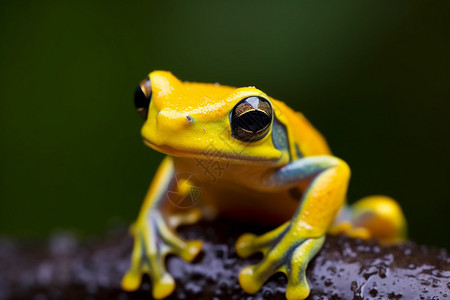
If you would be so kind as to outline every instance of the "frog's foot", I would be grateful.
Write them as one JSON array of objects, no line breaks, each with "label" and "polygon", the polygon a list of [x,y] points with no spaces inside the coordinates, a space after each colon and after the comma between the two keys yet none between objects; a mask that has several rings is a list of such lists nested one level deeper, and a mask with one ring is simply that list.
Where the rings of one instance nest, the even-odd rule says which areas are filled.
[{"label": "frog's foot", "polygon": [[369,229],[363,227],[357,226],[350,221],[341,221],[334,224],[332,225],[328,231],[329,234],[333,235],[344,234],[351,238],[355,238],[362,239],[366,240],[371,238],[373,236],[372,235]]},{"label": "frog's foot", "polygon": [[134,236],[134,244],[132,256],[131,265],[128,271],[122,279],[122,288],[127,291],[133,291],[139,288],[143,274],[149,274],[153,287],[152,294],[155,299],[161,299],[171,294],[176,286],[173,277],[166,271],[165,264],[165,259],[168,254],[173,254],[181,257],[186,261],[190,262],[195,258],[202,248],[202,242],[197,240],[188,242],[178,237],[174,231],[175,227],[182,224],[193,223],[200,217],[190,214],[179,215],[174,218],[170,219],[166,222],[159,212],[153,211],[144,219],[139,219],[133,227],[131,232]]},{"label": "frog's foot", "polygon": [[243,257],[247,257],[256,252],[262,252],[264,257],[258,264],[245,267],[239,274],[239,281],[242,288],[248,293],[253,294],[257,292],[267,280],[272,275],[279,272],[286,274],[288,281],[286,292],[287,299],[292,300],[304,299],[309,295],[310,289],[306,279],[306,269],[309,262],[320,249],[326,237],[308,238],[300,237],[293,232],[289,230],[289,222],[272,231],[260,236],[256,236],[252,234],[245,234],[240,237],[236,244],[236,249],[239,256]]},{"label": "frog's foot", "polygon": [[382,244],[387,245],[397,243],[406,240],[406,221],[400,206],[396,201],[389,197],[383,196],[370,196],[362,199],[350,206],[344,207],[333,225],[329,230],[329,233],[334,234],[342,233],[354,238],[359,238],[366,239],[375,238]]}]

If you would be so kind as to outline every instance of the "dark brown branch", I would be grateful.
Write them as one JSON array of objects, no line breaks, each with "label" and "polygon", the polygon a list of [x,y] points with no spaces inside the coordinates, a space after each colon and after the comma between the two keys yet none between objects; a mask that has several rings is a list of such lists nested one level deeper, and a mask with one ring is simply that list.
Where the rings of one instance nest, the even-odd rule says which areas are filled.
[{"label": "dark brown branch", "polygon": [[[113,231],[102,237],[90,239],[81,243],[73,237],[66,234],[53,237],[46,246],[13,242],[7,239],[0,240],[0,299],[150,299],[150,283],[146,277],[140,291],[129,293],[121,291],[119,284],[122,275],[128,267],[132,241],[124,229]],[[307,276],[312,289],[310,299],[450,299],[450,259],[446,250],[420,246],[410,242],[398,246],[383,248],[374,243],[351,239],[343,236],[335,237],[330,236],[319,254],[309,266]],[[258,294],[251,296],[242,291],[237,280],[239,270],[246,265],[256,263],[260,257],[254,256],[248,259],[238,258],[234,250],[234,242],[239,234],[246,231],[262,233],[267,229],[234,224],[228,221],[219,221],[182,228],[179,232],[188,239],[201,239],[205,241],[204,251],[193,264],[186,263],[176,257],[169,257],[168,268],[174,276],[178,287],[170,299],[284,299],[286,279],[282,274],[273,276],[264,286]]]}]

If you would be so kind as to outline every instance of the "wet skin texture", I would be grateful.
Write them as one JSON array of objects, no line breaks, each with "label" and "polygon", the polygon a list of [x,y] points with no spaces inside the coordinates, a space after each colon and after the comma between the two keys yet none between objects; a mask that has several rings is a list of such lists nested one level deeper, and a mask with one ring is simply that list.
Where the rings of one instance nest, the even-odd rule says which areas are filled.
[{"label": "wet skin texture", "polygon": [[[305,273],[309,263],[322,247],[327,233],[343,233],[352,237],[375,238],[384,244],[393,244],[404,240],[406,236],[406,222],[400,207],[392,198],[378,195],[364,198],[350,206],[346,206],[346,193],[350,176],[350,167],[341,159],[333,156],[324,138],[301,113],[297,112],[253,86],[236,88],[219,84],[183,82],[167,71],[154,71],[140,84],[135,97],[136,108],[145,121],[140,132],[146,145],[167,155],[161,164],[151,184],[139,214],[130,231],[135,240],[129,268],[123,277],[122,286],[125,291],[134,291],[140,288],[143,275],[148,275],[152,282],[152,296],[157,299],[167,298],[176,289],[173,275],[167,271],[165,260],[168,255],[175,255],[191,263],[202,251],[203,239],[194,240],[179,238],[176,227],[221,215],[232,219],[266,223],[273,226],[265,233],[257,235],[250,231],[239,237],[234,246],[238,255],[243,258],[259,253],[263,254],[258,262],[235,271],[242,289],[249,294],[254,294],[261,290],[268,279],[274,274],[283,273],[287,276],[286,299],[299,300],[309,297],[310,289]],[[179,207],[185,198],[198,195],[190,207]],[[220,168],[221,172],[212,178],[210,172]]]}]

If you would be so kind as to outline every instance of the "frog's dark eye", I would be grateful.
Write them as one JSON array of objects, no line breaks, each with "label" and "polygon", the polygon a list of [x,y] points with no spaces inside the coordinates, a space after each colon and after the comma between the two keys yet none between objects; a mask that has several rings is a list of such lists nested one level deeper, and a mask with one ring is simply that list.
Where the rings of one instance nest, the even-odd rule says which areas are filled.
[{"label": "frog's dark eye", "polygon": [[135,106],[138,112],[141,116],[143,119],[147,119],[148,110],[151,98],[151,85],[150,80],[151,79],[147,78],[145,80],[141,81],[135,92],[134,101]]},{"label": "frog's dark eye", "polygon": [[272,106],[268,100],[264,98],[256,96],[252,96],[241,100],[232,110],[230,118],[232,135],[239,140],[247,142],[251,142],[259,140],[266,136],[269,131],[273,116]]}]

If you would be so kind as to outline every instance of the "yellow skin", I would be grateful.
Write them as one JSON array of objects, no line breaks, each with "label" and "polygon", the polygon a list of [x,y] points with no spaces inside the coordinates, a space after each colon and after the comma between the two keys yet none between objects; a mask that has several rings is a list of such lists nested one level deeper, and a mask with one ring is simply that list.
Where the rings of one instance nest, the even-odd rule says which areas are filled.
[{"label": "yellow skin", "polygon": [[[288,276],[286,299],[305,299],[310,291],[305,274],[308,263],[322,247],[326,233],[344,233],[352,237],[375,238],[386,244],[400,241],[405,238],[406,223],[400,208],[393,199],[383,196],[374,196],[362,199],[351,207],[344,205],[350,173],[349,167],[343,160],[332,156],[325,140],[303,115],[292,110],[282,102],[273,99],[255,87],[234,88],[217,84],[182,82],[168,72],[155,70],[141,87],[142,92],[151,100],[149,106],[138,108],[146,119],[142,132],[145,144],[158,151],[168,155],[161,164],[147,194],[139,215],[131,231],[134,236],[134,247],[130,268],[122,280],[122,287],[129,291],[139,289],[143,273],[149,274],[153,285],[153,298],[161,299],[171,294],[175,286],[174,280],[164,267],[166,254],[175,254],[191,262],[201,250],[202,241],[186,241],[176,235],[176,226],[194,223],[204,217],[211,218],[218,213],[232,218],[257,222],[268,222],[279,225],[273,230],[260,236],[249,233],[241,236],[236,243],[236,249],[239,256],[246,257],[261,251],[265,257],[258,264],[246,267],[239,273],[239,281],[243,289],[250,294],[257,292],[268,278],[275,273],[282,272]],[[233,111],[244,99],[257,99],[248,97],[260,97],[261,101],[270,103],[270,109],[264,112],[272,117],[265,134],[257,140],[243,140],[236,135],[231,126]],[[188,209],[179,205],[196,188],[198,203]]]}]

